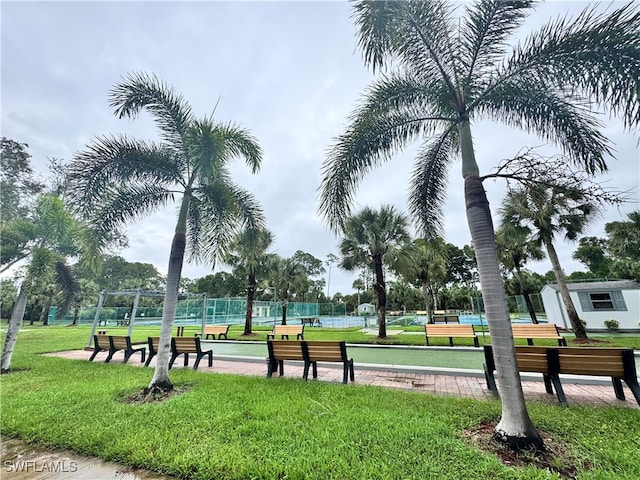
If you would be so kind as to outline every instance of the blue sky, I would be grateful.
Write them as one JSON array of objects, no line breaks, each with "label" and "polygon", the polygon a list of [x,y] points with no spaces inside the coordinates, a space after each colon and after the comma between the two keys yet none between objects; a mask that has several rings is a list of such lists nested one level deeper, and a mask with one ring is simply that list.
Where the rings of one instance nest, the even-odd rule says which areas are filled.
[{"label": "blue sky", "polygon": [[[317,190],[321,177],[320,167],[334,138],[342,132],[350,113],[373,76],[364,66],[356,42],[356,33],[348,3],[328,1],[310,2],[60,2],[2,1],[1,135],[29,144],[33,163],[44,173],[49,157],[69,160],[95,136],[115,132],[156,140],[156,132],[149,117],[144,114],[134,120],[117,120],[107,102],[108,90],[130,71],[154,73],[181,93],[199,116],[209,115],[217,104],[215,118],[235,122],[253,132],[265,152],[260,174],[252,176],[241,161],[232,166],[235,180],[254,193],[263,206],[269,227],[276,237],[274,251],[285,258],[300,249],[324,260],[329,253],[337,253],[338,238],[328,231],[317,214]],[[638,187],[640,180],[638,137],[622,130],[621,122],[603,116],[607,134],[616,148],[617,158],[609,160],[610,173],[601,179],[617,190],[632,190],[636,203],[609,210],[586,234],[603,237],[603,223],[624,219],[625,213],[638,208]],[[151,263],[165,273],[176,214],[173,206],[129,227],[129,248],[121,253],[127,260]],[[411,148],[363,179],[357,197],[358,206],[377,206],[386,202],[404,210],[412,161]],[[476,151],[482,173],[487,173],[502,159],[514,156],[521,148],[542,145],[542,140],[492,123],[480,123],[473,128]],[[461,246],[469,242],[458,162],[450,171],[445,230],[447,241]],[[541,6],[524,29],[529,30],[560,14],[577,14],[586,4],[582,2],[549,2]],[[350,293],[355,275],[332,269],[331,292]],[[559,242],[558,249],[565,271],[583,268],[570,258],[575,245]],[[494,214],[505,192],[504,183],[487,182],[486,186]],[[185,265],[183,275],[193,278],[211,273],[210,266]],[[528,267],[543,273],[551,268],[547,260]],[[550,153],[557,153],[551,145],[543,147]]]}]

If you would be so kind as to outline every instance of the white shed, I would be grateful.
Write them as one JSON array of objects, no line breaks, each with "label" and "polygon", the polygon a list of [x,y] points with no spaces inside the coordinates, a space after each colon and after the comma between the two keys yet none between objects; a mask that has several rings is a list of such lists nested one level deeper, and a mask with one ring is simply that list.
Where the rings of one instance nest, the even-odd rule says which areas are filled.
[{"label": "white shed", "polygon": [[[606,330],[604,320],[613,319],[619,321],[619,330],[640,330],[640,284],[630,280],[612,280],[610,281],[586,281],[567,284],[572,299],[579,317],[587,322],[586,329],[591,330]],[[560,294],[557,284],[548,284],[541,290],[541,296],[549,322],[564,328],[571,329],[568,315]]]},{"label": "white shed", "polygon": [[363,303],[359,305],[358,304],[357,312],[358,310],[358,315],[363,316],[376,315],[376,306],[373,304],[367,303]]}]

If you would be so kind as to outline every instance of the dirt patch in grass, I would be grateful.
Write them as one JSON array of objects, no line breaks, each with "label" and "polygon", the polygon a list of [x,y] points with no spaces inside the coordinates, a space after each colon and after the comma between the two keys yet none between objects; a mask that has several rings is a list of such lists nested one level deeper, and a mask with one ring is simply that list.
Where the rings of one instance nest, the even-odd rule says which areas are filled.
[{"label": "dirt patch in grass", "polygon": [[610,342],[604,340],[588,338],[586,339],[573,339],[569,340],[569,343],[580,345],[594,345],[605,344],[609,344]]},{"label": "dirt patch in grass", "polygon": [[122,403],[140,405],[156,403],[165,401],[180,395],[188,391],[190,387],[186,386],[182,386],[176,387],[169,391],[164,391],[156,390],[152,392],[146,392],[146,389],[141,390],[122,399]]},{"label": "dirt patch in grass", "polygon": [[568,445],[562,440],[543,430],[537,430],[543,439],[546,449],[545,451],[527,450],[514,450],[494,439],[493,435],[495,427],[493,423],[485,422],[473,429],[465,431],[465,436],[474,446],[484,452],[497,456],[504,465],[515,468],[529,466],[556,473],[563,479],[577,479],[579,471],[589,470],[590,466],[572,457],[569,453]]}]

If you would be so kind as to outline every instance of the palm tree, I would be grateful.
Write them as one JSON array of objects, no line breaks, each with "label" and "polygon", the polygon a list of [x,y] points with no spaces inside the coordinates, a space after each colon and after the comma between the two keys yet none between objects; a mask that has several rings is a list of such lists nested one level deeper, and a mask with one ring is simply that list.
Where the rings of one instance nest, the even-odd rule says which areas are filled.
[{"label": "palm tree", "polygon": [[539,184],[538,185],[511,191],[504,199],[501,211],[502,224],[508,229],[525,231],[527,235],[536,245],[545,247],[574,333],[578,339],[587,339],[586,331],[579,318],[566,284],[566,280],[559,261],[553,242],[556,236],[563,234],[567,240],[576,240],[583,231],[589,222],[597,213],[597,208],[588,202],[579,188],[571,189],[560,189]]},{"label": "palm tree", "polygon": [[243,335],[252,335],[252,328],[253,304],[257,286],[257,276],[261,274],[266,274],[266,266],[269,256],[265,253],[271,246],[273,242],[273,235],[267,229],[257,229],[249,228],[242,231],[236,238],[230,249],[230,251],[224,258],[225,263],[233,267],[233,275],[247,278],[247,308]]},{"label": "palm tree", "polygon": [[434,237],[432,238],[423,238],[415,239],[410,247],[413,261],[408,264],[408,268],[402,272],[403,277],[409,281],[417,284],[421,287],[427,313],[428,322],[433,324],[433,314],[436,303],[438,289],[437,284],[445,284],[447,277],[447,263],[449,259],[445,241],[442,237]]},{"label": "palm tree", "polygon": [[355,21],[365,62],[376,70],[385,68],[388,72],[377,79],[351,117],[345,133],[338,138],[324,163],[319,210],[334,231],[339,232],[349,214],[358,184],[365,174],[415,139],[422,137],[425,141],[417,155],[410,192],[410,211],[426,235],[442,225],[442,212],[448,168],[455,158],[461,158],[468,222],[477,257],[502,398],[502,417],[495,429],[496,437],[512,446],[544,446],[527,413],[516,363],[508,309],[499,267],[490,212],[474,150],[471,124],[483,118],[500,121],[557,143],[572,160],[592,172],[606,169],[604,157],[612,152],[606,138],[599,130],[600,124],[588,107],[595,103],[622,117],[629,128],[640,121],[640,99],[636,90],[640,73],[640,48],[639,15],[630,3],[604,17],[590,10],[576,18],[553,21],[512,49],[508,43],[536,3],[532,1],[484,0],[465,5],[466,13],[462,16],[443,0],[376,1],[357,0],[354,4]]},{"label": "palm tree", "polygon": [[528,240],[528,231],[510,223],[504,224],[504,222],[496,233],[496,243],[499,260],[506,269],[515,274],[520,288],[520,293],[524,298],[532,323],[536,324],[539,323],[530,297],[526,287],[526,278],[523,274],[522,269],[524,265],[529,259],[540,260],[545,257],[539,245],[534,241]]},{"label": "palm tree", "polygon": [[146,393],[173,389],[168,373],[171,334],[178,296],[178,290],[185,253],[188,248],[190,260],[199,260],[214,264],[218,256],[226,250],[241,225],[252,228],[261,228],[264,222],[261,210],[253,195],[232,182],[227,163],[236,158],[243,158],[253,173],[258,171],[262,156],[261,149],[249,132],[230,123],[214,122],[213,116],[197,119],[184,99],[171,88],[154,76],[133,72],[110,91],[110,103],[118,117],[135,117],[144,109],[153,116],[161,135],[161,142],[147,142],[120,135],[96,138],[84,151],[77,154],[69,168],[70,191],[81,211],[104,231],[155,211],[178,198],[179,208],[169,259],[158,358],[154,374]]},{"label": "palm tree", "polygon": [[269,284],[276,290],[281,306],[282,311],[281,324],[286,326],[287,318],[287,310],[290,297],[292,293],[303,289],[308,286],[308,279],[307,272],[301,262],[299,257],[295,255],[284,259],[276,255],[270,255],[267,261],[267,269],[269,273]]},{"label": "palm tree", "polygon": [[99,250],[80,243],[92,237],[81,233],[84,228],[65,208],[62,201],[57,195],[43,194],[37,198],[30,231],[30,241],[25,243],[24,250],[28,263],[11,316],[0,360],[0,373],[10,372],[12,355],[18,336],[19,329],[24,316],[28,297],[40,295],[46,290],[50,291],[50,297],[57,296],[60,301],[57,312],[58,317],[63,316],[72,305],[79,290],[78,283],[66,262],[68,256],[81,256],[81,260],[88,265],[96,265],[95,261],[100,258]]},{"label": "palm tree", "polygon": [[405,216],[397,212],[392,206],[384,205],[377,211],[366,207],[356,214],[347,218],[343,228],[343,236],[339,248],[342,258],[338,266],[348,271],[367,266],[374,272],[375,280],[373,288],[376,293],[378,302],[378,310],[379,338],[386,338],[386,287],[383,266],[388,265],[393,267],[397,266],[402,248],[410,239],[408,231],[408,221]]}]

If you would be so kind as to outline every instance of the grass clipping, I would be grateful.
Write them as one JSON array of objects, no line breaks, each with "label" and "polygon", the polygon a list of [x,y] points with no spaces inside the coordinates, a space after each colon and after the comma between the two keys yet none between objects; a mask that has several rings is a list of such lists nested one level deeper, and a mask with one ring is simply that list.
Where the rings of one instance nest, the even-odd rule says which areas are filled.
[{"label": "grass clipping", "polygon": [[493,438],[495,425],[488,422],[484,422],[474,429],[464,431],[469,442],[482,451],[497,456],[504,465],[511,467],[532,467],[553,472],[563,479],[577,479],[579,471],[589,470],[589,466],[572,457],[568,452],[569,448],[563,441],[542,430],[538,430],[543,439],[546,449],[545,451],[533,450],[514,450]]}]

